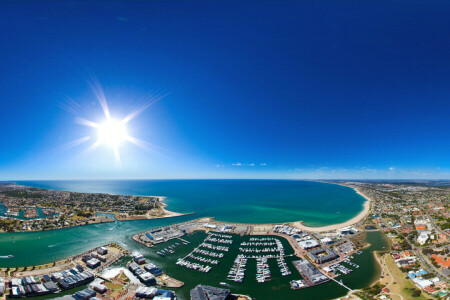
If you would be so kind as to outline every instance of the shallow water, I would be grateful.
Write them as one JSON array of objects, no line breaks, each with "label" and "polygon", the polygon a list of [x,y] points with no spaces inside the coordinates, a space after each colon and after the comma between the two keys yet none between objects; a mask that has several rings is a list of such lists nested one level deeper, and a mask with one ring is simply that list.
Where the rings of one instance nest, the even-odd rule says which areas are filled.
[{"label": "shallow water", "polygon": [[168,205],[168,209],[182,213],[196,212],[196,217],[211,216],[223,221],[246,223],[273,223],[297,221],[304,221],[305,225],[314,226],[322,226],[344,222],[355,216],[362,210],[365,199],[356,193],[353,189],[339,185],[307,181],[287,180],[109,180],[105,181],[94,180],[92,181],[29,181],[17,183],[38,187],[79,192],[95,192],[134,195],[153,195],[167,197],[165,201]]}]

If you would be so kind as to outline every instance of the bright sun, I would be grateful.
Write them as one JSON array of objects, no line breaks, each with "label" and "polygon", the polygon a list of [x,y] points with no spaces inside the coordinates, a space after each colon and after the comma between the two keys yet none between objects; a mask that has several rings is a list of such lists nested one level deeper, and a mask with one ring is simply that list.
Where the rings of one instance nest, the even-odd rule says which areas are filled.
[{"label": "bright sun", "polygon": [[114,147],[119,145],[123,141],[127,140],[128,136],[126,128],[124,123],[113,119],[108,119],[103,123],[98,126],[98,135],[100,143],[109,145]]},{"label": "bright sun", "polygon": [[157,96],[149,98],[143,105],[130,113],[124,119],[115,119],[111,117],[106,99],[102,89],[98,82],[94,77],[93,82],[93,90],[96,95],[104,113],[104,118],[102,123],[95,122],[79,117],[76,118],[76,122],[82,125],[92,127],[95,131],[94,136],[89,136],[83,137],[77,140],[73,141],[73,145],[77,145],[97,137],[96,141],[89,146],[84,152],[87,154],[92,152],[100,146],[103,145],[107,146],[113,150],[115,161],[119,166],[121,162],[119,150],[126,143],[131,143],[151,153],[158,153],[154,145],[129,135],[127,128],[127,124],[151,105],[160,100],[164,96]]}]

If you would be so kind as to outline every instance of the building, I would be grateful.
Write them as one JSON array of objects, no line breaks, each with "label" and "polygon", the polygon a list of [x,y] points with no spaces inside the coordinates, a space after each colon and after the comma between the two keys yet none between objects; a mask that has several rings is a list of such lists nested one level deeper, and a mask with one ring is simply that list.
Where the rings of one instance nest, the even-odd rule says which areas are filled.
[{"label": "building", "polygon": [[407,258],[403,258],[396,260],[396,263],[398,267],[400,267],[411,266],[415,264],[416,260],[416,258],[414,257],[409,257]]},{"label": "building", "polygon": [[56,285],[53,281],[48,281],[43,284],[46,289],[51,293],[55,293],[59,291],[58,287]]},{"label": "building", "polygon": [[150,263],[146,265],[145,264],[144,269],[149,272],[155,276],[159,276],[163,274],[163,271],[154,265],[155,264]]},{"label": "building", "polygon": [[417,243],[421,245],[425,244],[429,238],[428,234],[426,233],[421,233],[417,239]]},{"label": "building", "polygon": [[6,289],[5,286],[5,282],[3,278],[0,278],[0,295],[4,295],[2,294],[4,293]]},{"label": "building", "polygon": [[331,238],[327,237],[326,237],[322,239],[321,238],[320,242],[325,245],[329,245],[333,243],[334,242]]},{"label": "building", "polygon": [[337,233],[342,236],[346,236],[357,233],[358,231],[358,230],[350,226],[346,227],[340,229],[337,229]]},{"label": "building", "polygon": [[200,284],[193,288],[190,292],[190,294],[191,300],[228,300],[232,299],[232,295],[230,291],[231,290],[202,285]]},{"label": "building", "polygon": [[420,278],[415,278],[411,280],[421,289],[423,289],[427,287],[432,285],[433,283],[432,281],[427,279],[423,279],[419,277]]},{"label": "building", "polygon": [[87,266],[92,269],[94,269],[100,266],[101,263],[99,259],[95,258],[92,258],[86,262],[86,266]]},{"label": "building", "polygon": [[145,259],[142,254],[138,253],[136,253],[133,255],[133,259],[136,263],[140,264],[144,264],[146,263]]},{"label": "building", "polygon": [[141,286],[136,289],[136,296],[142,298],[151,298],[155,296],[157,292],[157,290],[156,288],[144,287]]},{"label": "building", "polygon": [[102,262],[106,262],[107,261],[106,257],[102,255],[98,255],[98,258],[96,258]]},{"label": "building", "polygon": [[100,283],[96,282],[95,282],[90,285],[93,290],[101,294],[106,293],[107,291],[107,287],[104,285]]},{"label": "building", "polygon": [[91,298],[96,296],[96,292],[88,288],[86,289],[85,289],[76,293],[75,295],[76,299],[83,299],[81,300],[87,299],[91,299]]},{"label": "building", "polygon": [[305,250],[307,249],[311,249],[319,246],[320,244],[314,239],[309,239],[307,240],[306,240],[298,242],[299,246],[303,249]]},{"label": "building", "polygon": [[210,229],[215,229],[218,227],[216,226],[218,225],[208,223],[204,224],[204,227]]},{"label": "building", "polygon": [[320,264],[334,260],[338,258],[339,256],[332,250],[324,248],[319,248],[308,252],[308,254],[312,260],[316,263]]},{"label": "building", "polygon": [[107,248],[103,247],[99,247],[101,248],[97,249],[97,253],[101,255],[106,255],[108,252]]},{"label": "building", "polygon": [[302,276],[303,278],[307,279],[310,283],[312,285],[316,285],[325,282],[329,281],[329,278],[327,277],[314,266],[308,260],[305,259],[303,260],[292,261],[294,265]]},{"label": "building", "polygon": [[145,284],[146,285],[155,285],[157,283],[155,278],[151,273],[147,272],[140,274],[137,276],[141,282]]}]

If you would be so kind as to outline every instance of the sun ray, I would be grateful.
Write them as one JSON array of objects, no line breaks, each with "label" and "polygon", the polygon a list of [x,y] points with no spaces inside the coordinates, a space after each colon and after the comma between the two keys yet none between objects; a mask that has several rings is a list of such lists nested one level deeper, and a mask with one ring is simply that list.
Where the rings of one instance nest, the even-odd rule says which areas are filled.
[{"label": "sun ray", "polygon": [[79,138],[65,144],[61,146],[62,151],[63,150],[66,150],[74,147],[86,142],[92,138],[89,136],[84,136],[86,137]]},{"label": "sun ray", "polygon": [[128,135],[127,140],[130,142],[144,150],[152,154],[155,154],[166,159],[169,159],[169,156],[163,153],[164,152],[168,153],[163,148],[142,140]]},{"label": "sun ray", "polygon": [[121,162],[119,150],[117,145],[116,144],[113,148],[114,152],[114,156],[116,165],[121,165]]},{"label": "sun ray", "polygon": [[104,94],[103,89],[100,83],[96,77],[91,73],[90,72],[91,81],[87,81],[90,86],[101,106],[106,118],[110,120],[110,114],[105,95]]},{"label": "sun ray", "polygon": [[[125,125],[152,105],[156,103],[168,95],[170,93],[162,94],[163,93],[156,94],[146,98],[141,106],[131,112],[122,119],[115,119],[111,118],[109,107],[102,87],[97,78],[89,71],[90,79],[88,83],[100,104],[106,118],[101,122],[94,122],[81,117],[76,117],[75,122],[81,125],[94,128],[96,131],[97,140],[82,152],[79,156],[85,156],[90,154],[96,150],[101,145],[109,146],[112,150],[114,155],[114,159],[117,165],[121,165],[120,147],[123,142],[129,142],[143,149],[148,152],[166,158],[170,158],[164,154],[165,150],[157,146],[134,137],[130,136]],[[72,143],[75,145],[85,142],[90,139],[95,138],[95,134],[87,139],[83,138]]]},{"label": "sun ray", "polygon": [[96,128],[100,127],[98,126],[100,125],[96,123],[80,117],[76,117],[75,122],[76,123],[82,125],[91,127]]},{"label": "sun ray", "polygon": [[101,142],[99,141],[97,141],[91,145],[83,151],[80,155],[83,156],[87,156],[96,150],[101,144]]},{"label": "sun ray", "polygon": [[161,96],[158,95],[150,97],[150,99],[148,100],[142,105],[134,111],[127,115],[122,121],[125,125],[127,123],[145,110],[152,105],[156,103],[168,95],[168,93]]}]

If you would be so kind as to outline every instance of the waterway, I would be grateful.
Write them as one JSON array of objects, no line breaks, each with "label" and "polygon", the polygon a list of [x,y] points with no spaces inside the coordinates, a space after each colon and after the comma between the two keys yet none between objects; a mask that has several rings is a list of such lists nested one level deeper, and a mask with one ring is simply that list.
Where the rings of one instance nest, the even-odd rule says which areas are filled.
[{"label": "waterway", "polygon": [[[282,276],[275,259],[269,259],[269,265],[271,272],[271,280],[264,283],[259,283],[255,280],[256,268],[256,262],[253,258],[247,262],[244,283],[236,283],[226,280],[227,274],[238,252],[237,248],[241,241],[248,240],[249,237],[233,236],[233,246],[230,246],[230,251],[225,254],[224,258],[220,259],[220,264],[214,267],[210,273],[203,273],[175,265],[177,258],[185,256],[204,239],[206,233],[197,233],[182,239],[190,241],[190,245],[177,247],[174,254],[170,254],[165,257],[161,257],[155,253],[175,242],[169,242],[151,249],[132,244],[134,249],[142,253],[145,257],[159,266],[167,273],[185,282],[185,286],[175,291],[183,299],[189,299],[189,291],[199,283],[220,287],[220,282],[226,282],[230,284],[230,288],[234,293],[247,294],[257,299],[312,299],[323,300],[334,299],[344,296],[349,291],[332,281],[310,288],[299,290],[292,290],[288,281],[302,279],[290,261],[299,259],[295,257],[287,257],[286,261],[292,274],[288,276]],[[380,269],[373,256],[373,251],[386,249],[389,245],[381,232],[369,232],[366,237],[366,241],[372,245],[364,250],[362,254],[354,256],[353,262],[361,266],[357,269],[343,263],[347,267],[355,270],[351,274],[340,276],[344,284],[354,289],[362,288],[370,284],[380,274]],[[286,250],[286,255],[294,252],[287,241],[280,237]]]},{"label": "waterway", "polygon": [[[23,209],[18,212],[20,213],[16,216],[6,216],[6,213],[8,208],[5,206],[0,202],[0,217],[5,217],[18,219],[25,220],[41,219],[43,218],[52,217],[56,215],[56,213],[47,215],[43,213],[42,209],[41,208],[29,207],[23,207],[26,208],[31,208],[36,209],[36,211],[38,215],[35,217],[30,218],[26,218],[24,214],[24,210]],[[8,207],[11,208],[19,208],[17,207]]]},{"label": "waterway", "polygon": [[[62,259],[111,242],[117,242],[129,250],[141,252],[146,258],[160,266],[166,273],[186,283],[184,287],[175,290],[181,299],[189,299],[189,290],[199,283],[217,286],[226,280],[226,275],[236,255],[230,251],[224,258],[222,262],[209,273],[201,273],[175,265],[176,259],[190,252],[204,237],[204,233],[198,233],[185,237],[191,244],[177,248],[176,253],[164,258],[157,255],[158,247],[150,249],[130,240],[134,234],[153,228],[164,226],[197,218],[201,216],[214,216],[221,220],[261,223],[265,221],[277,222],[309,219],[308,225],[326,225],[347,220],[357,214],[362,208],[363,199],[351,189],[330,184],[290,181],[252,181],[238,182],[244,195],[238,193],[235,184],[224,181],[195,181],[194,187],[187,189],[191,192],[200,188],[199,185],[206,186],[210,196],[200,196],[203,200],[194,200],[191,204],[188,199],[195,199],[195,193],[179,198],[171,196],[182,192],[170,192],[170,188],[166,187],[167,195],[160,190],[132,188],[127,190],[123,185],[128,185],[121,181],[109,182],[104,190],[99,187],[100,183],[92,183],[83,189],[80,181],[74,185],[54,181],[50,187],[48,183],[30,184],[35,186],[84,192],[104,192],[121,194],[157,195],[168,196],[169,209],[177,210],[178,201],[186,201],[187,208],[179,211],[197,211],[198,214],[164,219],[115,222],[82,226],[50,231],[19,233],[0,233],[0,267],[30,266],[47,263]],[[293,275],[282,277],[274,260],[271,264],[272,280],[265,283],[257,283],[255,279],[255,262],[249,262],[247,277],[242,284],[232,283],[230,288],[234,293],[248,294],[259,299],[332,299],[345,295],[346,290],[332,281],[316,287],[295,291],[290,289],[289,280],[301,278],[290,262],[294,257],[286,259]],[[380,272],[371,252],[388,246],[381,232],[369,232],[366,237],[371,246],[355,257],[354,262],[362,266],[343,278],[344,283],[352,288],[361,288],[369,284]],[[267,192],[272,191],[269,197],[260,191],[251,193],[255,198],[260,192],[263,200],[260,204],[252,198],[249,204],[241,204],[237,199],[247,199],[252,188],[258,188]],[[308,213],[300,212],[288,212],[283,207],[282,199],[291,199],[286,205],[293,210],[306,206],[311,209]],[[324,216],[331,216],[337,210],[344,212],[332,221],[326,221]],[[297,200],[291,198],[289,191],[299,190],[305,190],[296,192]],[[229,200],[231,208],[224,208],[222,201]],[[171,186],[175,183],[162,181],[162,186]],[[149,184],[146,180],[136,186]],[[341,201],[346,202],[346,208],[341,206]],[[242,238],[235,235],[236,243]],[[289,244],[284,242],[287,249],[291,249]],[[325,199],[319,200],[322,192]],[[285,213],[274,213],[279,209]],[[288,192],[283,191],[282,186],[286,187]],[[348,209],[349,205],[358,209]],[[212,198],[216,194],[219,200]]]},{"label": "waterway", "polygon": [[[176,218],[153,220],[146,220],[106,223],[51,231],[23,233],[6,233],[0,234],[0,266],[6,266],[31,265],[47,263],[74,255],[98,246],[112,242],[117,242],[131,251],[140,251],[148,260],[157,264],[168,274],[187,283],[184,287],[175,290],[181,299],[189,299],[189,290],[199,283],[219,286],[220,282],[226,281],[226,275],[236,255],[233,251],[228,252],[222,260],[220,264],[209,273],[201,273],[175,265],[176,259],[184,256],[203,240],[205,233],[197,233],[184,237],[190,244],[186,246],[183,245],[177,248],[175,253],[162,258],[155,253],[162,247],[168,247],[172,242],[152,248],[147,248],[131,240],[132,235],[147,229],[185,221],[194,218],[193,216],[182,216]],[[289,280],[300,279],[300,276],[289,262],[297,258],[286,258],[292,273],[290,276],[281,276],[274,261],[270,263],[272,274],[272,280],[265,283],[258,283],[254,280],[255,274],[254,262],[249,262],[247,275],[243,284],[231,283],[231,290],[236,293],[248,294],[259,299],[273,299],[277,297],[288,299],[332,299],[345,295],[346,290],[334,282],[329,282],[319,286],[302,290],[292,291],[289,286]],[[354,262],[361,266],[352,273],[342,277],[344,283],[352,288],[361,288],[370,284],[379,273],[379,269],[371,253],[375,250],[382,250],[389,245],[381,232],[368,232],[366,239],[372,245],[363,251],[362,255],[355,255]],[[284,242],[288,254],[292,251],[288,243]],[[242,238],[235,235],[235,243],[239,243]],[[13,255],[13,258],[4,258],[8,255]]]}]

